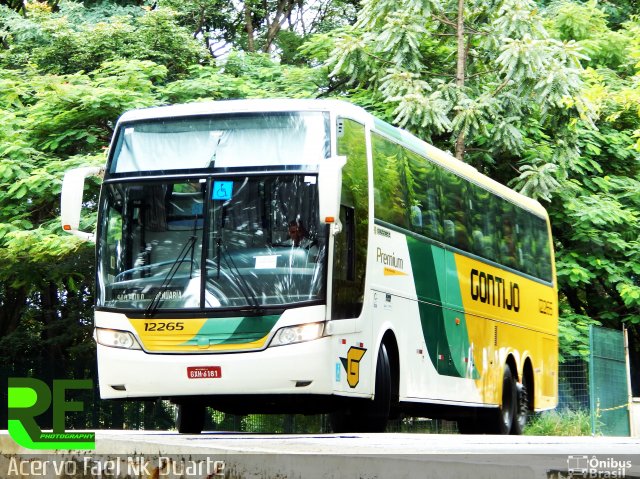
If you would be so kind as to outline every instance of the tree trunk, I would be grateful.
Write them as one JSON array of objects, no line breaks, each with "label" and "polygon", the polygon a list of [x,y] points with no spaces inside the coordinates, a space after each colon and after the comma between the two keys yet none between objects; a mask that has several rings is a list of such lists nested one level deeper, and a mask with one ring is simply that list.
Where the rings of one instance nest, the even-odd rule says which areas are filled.
[{"label": "tree trunk", "polygon": [[245,29],[247,33],[247,48],[249,52],[255,52],[254,34],[252,17],[250,3],[249,1],[245,1],[244,18],[245,16]]},{"label": "tree trunk", "polygon": [[[457,41],[457,58],[456,81],[456,85],[461,93],[465,80],[466,58],[466,48],[464,24],[464,0],[458,0],[457,33],[456,31]],[[455,156],[457,159],[462,161],[464,157],[465,145],[465,134],[463,128],[458,135],[455,146]]]},{"label": "tree trunk", "polygon": [[266,39],[263,51],[268,54],[272,45],[285,20],[290,17],[293,9],[296,3],[292,0],[278,0],[276,11],[272,21],[269,21],[267,15],[267,26]]},{"label": "tree trunk", "polygon": [[19,287],[15,289],[6,283],[0,283],[0,337],[4,337],[16,330],[19,326],[20,322],[27,300],[27,293],[25,287]]}]

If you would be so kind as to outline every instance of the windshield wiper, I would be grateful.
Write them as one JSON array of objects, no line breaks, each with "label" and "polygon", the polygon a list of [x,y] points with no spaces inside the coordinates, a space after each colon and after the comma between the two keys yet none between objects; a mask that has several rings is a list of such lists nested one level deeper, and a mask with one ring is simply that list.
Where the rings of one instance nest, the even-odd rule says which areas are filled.
[{"label": "windshield wiper", "polygon": [[250,306],[254,308],[256,312],[263,311],[257,298],[251,289],[246,280],[237,267],[231,255],[228,251],[225,244],[222,241],[218,244],[222,246],[223,254],[227,267],[233,271],[238,279],[238,287]]},{"label": "windshield wiper", "polygon": [[168,287],[171,283],[181,264],[187,260],[187,256],[191,253],[191,257],[189,260],[191,263],[190,276],[193,272],[193,253],[195,244],[197,237],[195,236],[190,236],[184,245],[178,256],[171,266],[171,268],[165,276],[162,283],[155,294],[145,311],[145,317],[150,317],[154,315],[157,310],[162,299],[162,294]]}]

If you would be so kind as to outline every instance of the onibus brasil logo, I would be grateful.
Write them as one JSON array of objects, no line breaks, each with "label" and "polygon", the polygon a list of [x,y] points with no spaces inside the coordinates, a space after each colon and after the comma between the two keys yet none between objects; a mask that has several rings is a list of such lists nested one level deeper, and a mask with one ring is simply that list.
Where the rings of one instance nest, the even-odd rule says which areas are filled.
[{"label": "onibus brasil logo", "polygon": [[[29,449],[47,450],[64,449],[95,449],[95,432],[65,432],[65,417],[67,412],[83,412],[84,404],[78,401],[66,401],[65,394],[67,390],[88,389],[93,388],[93,381],[89,379],[75,380],[53,380],[53,391],[43,381],[33,378],[8,378],[8,431],[11,437],[20,445]],[[36,422],[36,417],[47,411],[51,406],[53,414],[53,432],[43,432]]]}]

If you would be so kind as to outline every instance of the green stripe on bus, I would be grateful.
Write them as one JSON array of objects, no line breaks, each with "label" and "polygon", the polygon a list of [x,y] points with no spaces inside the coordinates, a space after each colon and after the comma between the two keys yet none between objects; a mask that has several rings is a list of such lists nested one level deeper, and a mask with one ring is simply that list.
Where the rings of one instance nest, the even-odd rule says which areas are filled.
[{"label": "green stripe on bus", "polygon": [[[471,377],[475,379],[479,379],[479,374],[474,365],[470,344],[468,331],[460,287],[454,253],[450,251],[444,252],[446,270],[449,274],[446,281],[447,289],[447,303],[449,307],[444,309],[444,326],[447,340],[451,354],[451,363],[461,377]],[[472,369],[469,370],[471,364]]]},{"label": "green stripe on bus", "polygon": [[[465,316],[462,312],[462,299],[456,270],[454,254],[430,243],[411,236],[406,236],[410,255],[422,329],[429,356],[439,374],[457,377],[472,377],[476,379],[480,376],[475,368],[468,372],[469,364],[473,364]],[[455,307],[458,311],[447,308],[447,304]],[[451,276],[446,276],[448,270]],[[460,324],[455,324],[457,318]]]},{"label": "green stripe on bus", "polygon": [[196,335],[181,345],[185,346],[190,345],[197,345],[204,341],[211,345],[226,344],[241,344],[248,343],[259,340],[269,333],[281,315],[270,315],[266,316],[237,317],[225,318],[208,318]]},{"label": "green stripe on bus", "polygon": [[432,245],[411,236],[406,236],[411,262],[416,293],[418,298],[419,313],[424,338],[429,355],[434,366],[438,371],[439,355],[439,345],[446,344],[440,336],[442,332],[443,314],[443,309],[435,304],[442,304],[442,293],[436,271],[441,268],[432,251]]}]

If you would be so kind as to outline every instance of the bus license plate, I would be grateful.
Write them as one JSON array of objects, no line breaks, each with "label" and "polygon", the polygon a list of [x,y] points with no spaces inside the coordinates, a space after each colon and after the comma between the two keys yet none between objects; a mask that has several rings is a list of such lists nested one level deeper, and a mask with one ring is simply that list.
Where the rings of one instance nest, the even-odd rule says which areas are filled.
[{"label": "bus license plate", "polygon": [[187,367],[187,375],[189,379],[204,379],[221,378],[221,366],[202,366],[200,367]]}]

